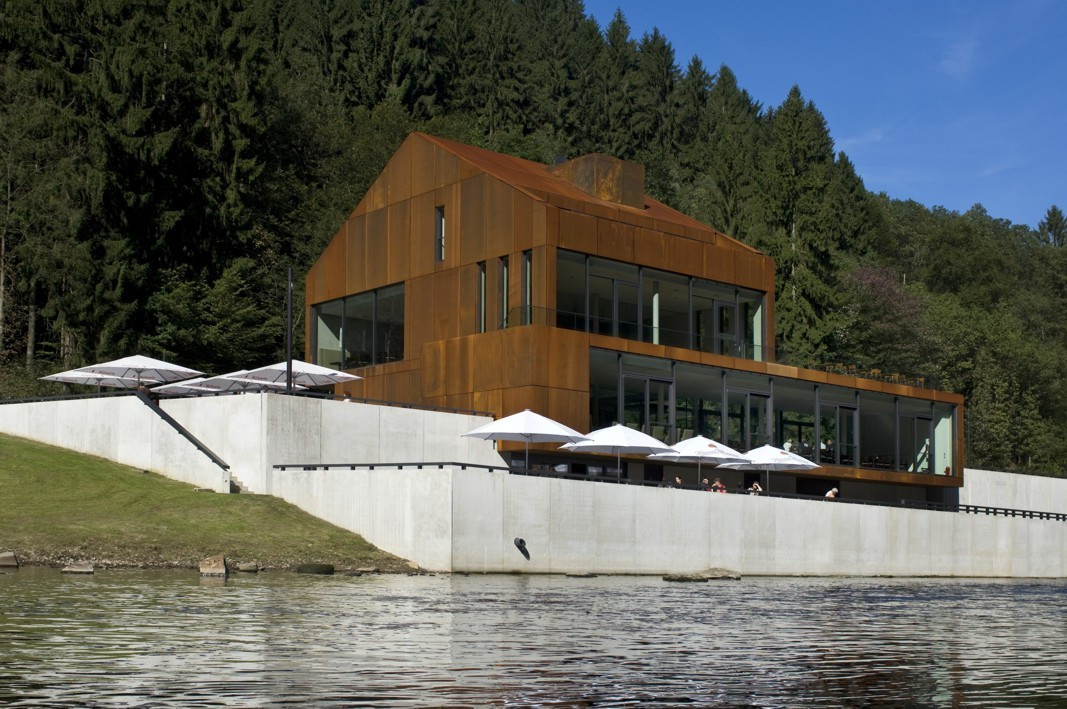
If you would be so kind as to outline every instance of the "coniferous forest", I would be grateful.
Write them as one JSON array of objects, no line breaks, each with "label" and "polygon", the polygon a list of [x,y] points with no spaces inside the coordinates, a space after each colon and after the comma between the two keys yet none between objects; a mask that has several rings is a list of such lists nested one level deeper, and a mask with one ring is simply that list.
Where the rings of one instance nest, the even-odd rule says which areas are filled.
[{"label": "coniferous forest", "polygon": [[[756,103],[729,68],[675,55],[669,39],[657,31],[635,38],[621,13],[601,29],[575,0],[8,0],[0,10],[0,162],[3,208],[0,225],[0,396],[51,392],[36,376],[138,352],[216,373],[284,358],[286,269],[292,267],[301,304],[303,275],[409,131],[419,130],[543,162],[597,151],[643,163],[650,195],[766,252],[777,261],[777,326],[781,356],[796,364],[839,362],[915,376],[967,396],[968,466],[1067,474],[1067,218],[1053,205],[1035,229],[996,218],[977,204],[964,214],[870,193],[845,154],[836,150],[827,121],[797,86],[773,106]],[[296,323],[298,354],[304,325]]]}]

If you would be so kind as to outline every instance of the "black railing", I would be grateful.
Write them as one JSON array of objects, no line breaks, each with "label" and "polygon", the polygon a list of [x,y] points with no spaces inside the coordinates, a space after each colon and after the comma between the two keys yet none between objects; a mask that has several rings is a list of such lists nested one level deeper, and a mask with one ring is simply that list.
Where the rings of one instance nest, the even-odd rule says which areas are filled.
[{"label": "black railing", "polygon": [[123,396],[130,396],[135,394],[137,390],[131,389],[119,389],[121,390],[95,392],[80,394],[64,394],[44,396],[0,399],[0,405],[8,404],[35,403],[70,400],[76,400],[93,398]]}]

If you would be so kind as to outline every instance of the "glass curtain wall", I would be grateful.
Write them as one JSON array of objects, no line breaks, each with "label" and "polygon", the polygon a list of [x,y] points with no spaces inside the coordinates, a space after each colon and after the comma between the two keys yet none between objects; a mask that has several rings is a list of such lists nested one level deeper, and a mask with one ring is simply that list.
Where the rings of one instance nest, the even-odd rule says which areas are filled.
[{"label": "glass curtain wall", "polygon": [[781,446],[821,464],[921,473],[951,474],[954,464],[955,406],[868,392],[786,378],[736,371],[663,359],[594,349],[590,351],[590,413],[593,429],[621,422],[671,443],[700,434],[745,452],[766,443]]},{"label": "glass curtain wall", "polygon": [[336,369],[348,369],[404,359],[404,285],[399,284],[312,306],[312,317],[316,325],[312,328],[313,343],[311,348],[313,363]]},{"label": "glass curtain wall", "polygon": [[729,285],[560,249],[557,253],[556,299],[557,303],[556,324],[561,327],[653,343],[758,360],[764,360],[763,294]]}]

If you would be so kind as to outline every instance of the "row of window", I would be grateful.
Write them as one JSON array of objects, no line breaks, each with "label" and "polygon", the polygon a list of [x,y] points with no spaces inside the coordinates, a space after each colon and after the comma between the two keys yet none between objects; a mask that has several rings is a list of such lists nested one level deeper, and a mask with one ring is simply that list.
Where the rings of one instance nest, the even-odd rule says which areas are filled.
[{"label": "row of window", "polygon": [[743,452],[767,443],[785,447],[818,463],[929,474],[951,475],[956,426],[954,405],[852,389],[603,350],[590,351],[590,417],[594,429],[620,422],[670,443],[700,434]]},{"label": "row of window", "polygon": [[[528,250],[521,254],[520,307],[515,315],[510,312],[510,256],[502,256],[497,259],[496,297],[497,304],[496,323],[492,329],[505,328],[510,325],[529,324],[532,299],[532,251]],[[478,333],[487,332],[488,325],[487,260],[476,263],[478,281],[477,286],[476,320],[475,329]]]},{"label": "row of window", "polygon": [[557,251],[556,326],[755,360],[764,360],[764,293],[722,283],[663,271],[561,249]]},{"label": "row of window", "polygon": [[319,304],[312,307],[313,326],[311,330],[313,361],[319,365],[341,370],[400,360],[404,359],[404,286],[402,283]]}]

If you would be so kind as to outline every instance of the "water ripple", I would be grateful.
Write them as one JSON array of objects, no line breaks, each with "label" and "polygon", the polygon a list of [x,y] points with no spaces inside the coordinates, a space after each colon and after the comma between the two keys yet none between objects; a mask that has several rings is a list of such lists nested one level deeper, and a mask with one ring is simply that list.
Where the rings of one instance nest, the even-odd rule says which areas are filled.
[{"label": "water ripple", "polygon": [[51,570],[26,569],[0,576],[0,704],[102,705],[277,706],[309,702],[339,706],[540,705],[597,706],[698,704],[705,706],[1059,706],[1067,703],[1067,586],[1064,582],[906,579],[750,579],[729,583],[667,584],[656,578],[632,577],[420,576],[318,577],[269,572],[221,581],[201,579],[193,572],[101,571],[91,577],[65,576]]}]

